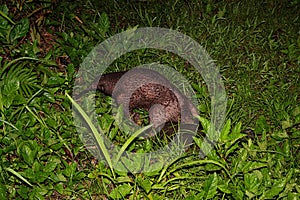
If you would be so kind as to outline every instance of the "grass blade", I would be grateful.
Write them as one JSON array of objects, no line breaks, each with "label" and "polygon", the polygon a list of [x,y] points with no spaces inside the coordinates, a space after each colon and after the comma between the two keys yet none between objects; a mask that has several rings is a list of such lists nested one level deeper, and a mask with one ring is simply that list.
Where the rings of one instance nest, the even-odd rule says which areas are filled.
[{"label": "grass blade", "polygon": [[32,187],[33,185],[28,181],[20,174],[14,170],[10,168],[5,168],[5,170],[11,173],[23,181],[27,184]]},{"label": "grass blade", "polygon": [[117,163],[124,152],[131,143],[135,138],[146,130],[150,128],[151,126],[152,128],[152,124],[147,126],[146,126],[138,130],[133,134],[131,136],[124,144],[121,148],[118,154],[116,159],[116,163]]},{"label": "grass blade", "polygon": [[100,148],[110,168],[114,178],[115,178],[115,175],[111,159],[107,149],[100,134],[90,119],[81,107],[66,93],[66,95],[71,102],[82,116],[89,126],[92,131],[94,138],[95,136],[96,141]]}]

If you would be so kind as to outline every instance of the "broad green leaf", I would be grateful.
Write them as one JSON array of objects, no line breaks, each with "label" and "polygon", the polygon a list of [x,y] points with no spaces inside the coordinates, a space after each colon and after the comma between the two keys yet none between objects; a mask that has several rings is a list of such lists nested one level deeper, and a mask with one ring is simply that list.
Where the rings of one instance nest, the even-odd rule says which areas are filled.
[{"label": "broad green leaf", "polygon": [[54,188],[58,193],[63,194],[63,193],[65,189],[64,188],[64,184],[63,183],[59,183],[55,185]]},{"label": "broad green leaf", "polygon": [[147,179],[141,180],[139,181],[139,185],[144,189],[147,194],[151,191],[152,187],[152,184],[150,180],[146,178]]},{"label": "broad green leaf", "polygon": [[245,194],[244,189],[242,185],[243,184],[239,184],[235,186],[233,186],[232,191],[234,191],[232,194],[234,199],[241,200],[245,199],[244,198],[244,192]]},{"label": "broad green leaf", "polygon": [[11,28],[12,24],[14,24],[14,23],[8,16],[8,9],[6,5],[4,4],[5,5],[0,5],[0,42],[3,41],[3,43],[7,43],[9,42],[7,37]]},{"label": "broad green leaf", "polygon": [[4,106],[4,107],[9,108],[13,103],[13,102],[18,94],[18,92],[17,92],[20,87],[20,82],[16,79],[8,79],[10,80],[5,79],[3,84],[1,88],[1,92],[2,102]]},{"label": "broad green leaf", "polygon": [[75,174],[73,178],[73,180],[80,180],[84,178],[85,176],[86,178],[86,174],[83,172],[79,172]]},{"label": "broad green leaf", "polygon": [[265,193],[265,197],[268,199],[274,198],[276,196],[283,190],[286,184],[286,182],[284,178],[276,180],[275,180],[271,188],[272,189],[267,190]]},{"label": "broad green leaf", "polygon": [[289,137],[286,131],[284,130],[277,130],[279,131],[275,131],[271,136],[273,136],[271,137],[279,141],[281,141],[285,139],[289,138]]},{"label": "broad green leaf", "polygon": [[29,189],[29,188],[22,185],[21,185],[19,189],[18,188],[17,193],[24,199],[28,199],[28,195],[30,190]]},{"label": "broad green leaf", "polygon": [[19,150],[20,148],[20,153],[25,162],[29,165],[32,165],[34,162],[35,161],[38,150],[38,145],[35,141],[31,140],[32,141],[25,142],[20,145]]},{"label": "broad green leaf", "polygon": [[3,185],[0,181],[0,199],[4,199],[3,200],[7,199],[7,189],[4,184]]},{"label": "broad green leaf", "polygon": [[244,172],[242,173],[247,173],[253,170],[262,168],[267,167],[267,164],[266,163],[251,161],[245,161],[243,165],[242,163],[238,166],[241,167],[240,171]]},{"label": "broad green leaf", "polygon": [[48,85],[50,87],[55,87],[63,85],[65,81],[65,79],[58,76],[51,76],[48,80],[47,86]]},{"label": "broad green leaf", "polygon": [[63,174],[68,177],[70,177],[74,175],[76,171],[77,165],[77,164],[78,163],[74,162],[69,164],[65,163],[64,163],[66,168],[65,169],[64,171],[63,169]]},{"label": "broad green leaf", "polygon": [[218,189],[224,193],[229,194],[233,193],[232,192],[228,185],[229,184],[220,184],[216,187],[218,187]]},{"label": "broad green leaf", "polygon": [[43,183],[48,177],[49,175],[50,174],[42,171],[38,171],[34,173],[34,178],[37,183]]},{"label": "broad green leaf", "polygon": [[265,117],[264,116],[260,116],[256,122],[255,132],[259,134],[263,133],[265,130],[265,132],[269,132],[270,127],[269,126]]},{"label": "broad green leaf", "polygon": [[283,128],[284,130],[293,126],[293,122],[289,119],[281,122],[282,126],[282,130]]},{"label": "broad green leaf", "polygon": [[133,187],[128,184],[123,184],[121,185],[120,185],[113,189],[111,193],[108,195],[113,199],[126,199],[125,197],[129,194],[132,188]]},{"label": "broad green leaf", "polygon": [[263,177],[263,176],[260,171],[256,170],[254,172],[250,173],[244,174],[244,179],[245,189],[249,191],[254,194],[258,195],[260,190],[261,185]]},{"label": "broad green leaf", "polygon": [[28,34],[29,28],[29,19],[27,18],[22,18],[13,28],[10,34],[10,42],[13,42],[19,38],[26,36],[27,32]]},{"label": "broad green leaf", "polygon": [[29,199],[34,199],[45,200],[45,195],[49,192],[48,189],[37,186],[38,187],[34,187],[34,188],[29,194]]},{"label": "broad green leaf", "polygon": [[230,139],[231,143],[234,143],[238,140],[246,136],[245,134],[239,133],[234,133],[236,134],[233,133],[229,135],[229,141]]},{"label": "broad green leaf", "polygon": [[63,182],[67,182],[67,178],[61,173],[55,174],[53,172],[50,176],[54,183]]},{"label": "broad green leaf", "polygon": [[146,174],[144,175],[150,176],[148,177],[153,176],[158,176],[156,175],[160,174],[161,169],[164,167],[164,162],[157,162],[153,164],[150,164],[150,160],[146,160],[145,162],[145,166],[149,166],[148,169],[148,171],[144,173]]},{"label": "broad green leaf", "polygon": [[[140,154],[135,154],[137,155],[131,158],[129,157],[130,158],[123,157],[121,158],[122,162],[128,170],[133,171],[138,171],[142,170],[143,164],[144,164],[143,160],[143,156]],[[142,156],[137,156],[140,155]]]},{"label": "broad green leaf", "polygon": [[213,173],[215,174],[209,176],[209,177],[205,182],[203,188],[203,189],[205,193],[205,199],[210,199],[214,197],[217,193],[218,178],[216,173]]},{"label": "broad green leaf", "polygon": [[44,167],[43,171],[46,172],[50,172],[54,171],[54,170],[56,167],[58,163],[56,162],[51,161]]}]

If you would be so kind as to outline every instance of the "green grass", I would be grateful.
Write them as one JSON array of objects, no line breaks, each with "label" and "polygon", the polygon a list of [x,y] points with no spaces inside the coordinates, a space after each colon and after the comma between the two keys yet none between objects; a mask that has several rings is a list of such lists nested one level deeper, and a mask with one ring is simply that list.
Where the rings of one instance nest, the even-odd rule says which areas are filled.
[{"label": "green grass", "polygon": [[[259,4],[255,1],[229,1],[220,2],[212,0],[200,1],[161,1],[157,0],[116,2],[110,1],[36,1],[1,1],[0,8],[0,128],[0,199],[194,199],[299,199],[300,189],[299,173],[300,159],[299,153],[300,141],[300,56],[299,16],[300,4],[299,0],[285,1],[267,1]],[[136,27],[158,26],[178,30],[194,39],[206,49],[220,69],[228,97],[228,104],[226,120],[220,139],[211,153],[204,158],[200,158],[199,149],[204,139],[199,135],[194,139],[195,145],[185,154],[170,160],[168,164],[162,167],[158,164],[152,166],[154,171],[141,173],[125,173],[99,162],[84,146],[75,126],[72,111],[72,100],[67,96],[72,94],[76,73],[81,63],[95,45],[115,34]],[[210,123],[210,98],[204,81],[191,65],[176,55],[158,50],[149,49],[127,53],[119,58],[109,67],[107,71],[119,71],[132,68],[145,63],[156,62],[170,66],[183,75],[191,82],[199,103],[200,120],[203,127],[203,132],[207,134]],[[116,110],[117,120],[112,116],[111,99],[97,93],[96,109],[87,102],[83,102],[87,115],[95,110],[98,116],[99,126],[112,142],[124,150],[143,153],[150,152],[159,145],[164,144],[164,139],[146,140],[135,139],[118,128],[118,120],[122,121],[121,110]],[[122,160],[130,169],[143,170],[142,162],[138,157],[131,160]],[[101,145],[103,156],[108,161],[107,146]],[[88,123],[90,119],[80,111]],[[119,159],[122,153],[114,155]]]}]

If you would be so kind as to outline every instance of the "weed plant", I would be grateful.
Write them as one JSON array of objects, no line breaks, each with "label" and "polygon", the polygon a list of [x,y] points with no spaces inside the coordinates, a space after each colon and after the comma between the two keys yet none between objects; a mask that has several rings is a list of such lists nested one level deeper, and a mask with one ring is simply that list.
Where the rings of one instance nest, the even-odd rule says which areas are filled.
[{"label": "weed plant", "polygon": [[[16,0],[12,1],[0,1],[0,142],[0,199],[183,199],[187,200],[210,199],[300,199],[300,154],[299,150],[300,144],[300,45],[299,0],[281,1],[228,0],[222,2],[213,0],[169,1],[154,0],[118,1],[25,1]],[[81,140],[73,121],[72,108],[76,104],[71,97],[76,73],[81,63],[95,45],[116,34],[137,27],[162,27],[177,30],[191,37],[205,48],[219,67],[228,97],[228,105],[226,119],[220,139],[210,154],[203,158],[199,157],[199,148],[204,140],[199,133],[194,139],[194,145],[184,154],[161,168],[145,173],[125,173],[114,169],[112,164],[105,165],[91,154]],[[200,132],[207,133],[210,125],[210,100],[206,84],[201,77],[190,64],[173,54],[151,49],[147,49],[128,53],[119,58],[108,68],[107,72],[127,70],[139,65],[151,62],[156,62],[170,66],[182,74],[191,82],[199,104],[198,108],[200,115],[199,120],[203,128]],[[149,152],[166,142],[164,138],[141,141],[120,131],[112,114],[111,98],[97,93],[95,110],[98,116],[99,125],[104,133],[116,144],[120,145],[122,151]],[[107,146],[98,144],[108,162]],[[139,160],[130,161],[135,168],[141,167]],[[88,122],[90,117],[78,108],[84,119]],[[96,138],[97,132],[92,129]],[[136,131],[135,137],[141,133]],[[147,124],[147,117],[143,123]]]}]

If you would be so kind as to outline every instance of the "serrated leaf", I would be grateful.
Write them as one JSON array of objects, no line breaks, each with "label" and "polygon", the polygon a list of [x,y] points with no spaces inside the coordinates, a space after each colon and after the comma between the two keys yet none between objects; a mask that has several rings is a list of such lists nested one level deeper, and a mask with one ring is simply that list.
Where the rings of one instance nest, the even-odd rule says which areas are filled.
[{"label": "serrated leaf", "polygon": [[204,118],[200,116],[199,118],[199,122],[200,121],[203,128],[203,132],[206,133],[208,133],[209,128],[210,124],[210,121],[209,120]]},{"label": "serrated leaf", "polygon": [[98,30],[102,36],[103,38],[105,35],[108,31],[110,27],[110,23],[108,15],[106,13],[102,13],[100,16],[99,20],[99,24],[100,26]]},{"label": "serrated leaf", "polygon": [[243,123],[239,122],[233,127],[231,132],[233,133],[231,134],[237,134],[241,133],[241,128],[242,124]]},{"label": "serrated leaf", "polygon": [[1,10],[4,15],[8,15],[8,11],[9,11],[8,7],[4,4],[3,3],[0,7],[0,12]]},{"label": "serrated leaf", "polygon": [[221,141],[225,141],[229,139],[228,135],[229,135],[230,130],[231,126],[231,121],[232,120],[228,119],[222,130],[221,135],[220,137]]},{"label": "serrated leaf", "polygon": [[202,147],[201,146],[203,142],[203,139],[195,137],[193,137],[194,142],[195,142],[198,147]]}]

